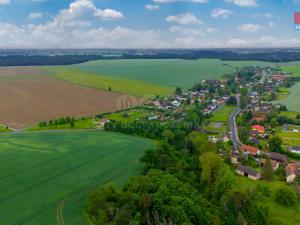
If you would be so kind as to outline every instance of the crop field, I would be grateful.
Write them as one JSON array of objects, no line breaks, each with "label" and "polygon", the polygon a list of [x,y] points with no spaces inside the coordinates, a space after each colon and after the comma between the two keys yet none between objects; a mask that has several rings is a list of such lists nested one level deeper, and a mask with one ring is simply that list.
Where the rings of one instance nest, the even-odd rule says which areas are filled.
[{"label": "crop field", "polygon": [[0,79],[11,78],[9,79],[16,78],[21,78],[36,77],[42,75],[48,75],[49,73],[45,70],[42,69],[38,67],[23,67],[19,66],[21,67],[0,67]]},{"label": "crop field", "polygon": [[300,103],[299,99],[300,93],[300,83],[296,83],[294,86],[287,90],[290,92],[290,95],[282,100],[280,101],[275,101],[275,103],[280,103],[286,105],[289,111],[291,111],[300,112]]},{"label": "crop field", "polygon": [[199,82],[204,79],[220,79],[223,75],[235,73],[237,67],[250,66],[248,65],[257,66],[270,66],[275,64],[256,61],[223,61],[216,59],[203,59],[199,60],[106,60],[94,61],[65,67],[65,68],[74,69],[103,76],[121,78],[142,81],[148,83],[153,83],[164,86],[168,86],[174,88],[178,86],[185,88],[190,88],[194,83]]},{"label": "crop field", "polygon": [[152,148],[154,144],[151,140],[114,133],[90,131],[78,131],[76,132],[24,133],[20,134],[0,134],[0,177],[1,183],[0,187],[1,195],[0,199],[1,225],[23,224],[27,225],[53,225],[58,224],[87,225],[83,212],[89,190],[111,182],[121,186],[130,177],[139,174],[141,170],[139,158],[146,149]]},{"label": "crop field", "polygon": [[51,119],[56,119],[61,117],[70,116],[78,117],[98,114],[104,112],[116,111],[118,99],[120,98],[120,94],[79,86],[54,78],[45,76],[40,78],[16,79],[11,79],[0,81],[0,124],[2,124],[14,128],[23,128],[29,125],[37,123],[41,121],[47,121]]},{"label": "crop field", "polygon": [[47,70],[53,74],[58,78],[75,84],[94,88],[98,89],[107,90],[111,87],[111,91],[120,93],[129,94],[136,96],[144,97],[146,98],[153,97],[157,95],[164,96],[169,95],[173,93],[175,89],[157,84],[150,83],[144,82],[146,81],[133,80],[126,78],[122,77],[105,76],[83,71],[60,67],[47,67]]},{"label": "crop field", "polygon": [[297,77],[299,77],[300,75],[300,62],[292,62],[287,64],[286,64],[282,66],[282,70],[285,72],[289,73],[294,76]]}]

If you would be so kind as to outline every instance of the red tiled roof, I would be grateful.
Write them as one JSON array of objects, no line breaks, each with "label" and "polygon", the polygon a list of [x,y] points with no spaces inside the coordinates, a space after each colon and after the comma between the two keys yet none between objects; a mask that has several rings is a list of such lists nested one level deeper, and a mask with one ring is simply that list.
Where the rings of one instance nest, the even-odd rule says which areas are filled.
[{"label": "red tiled roof", "polygon": [[248,145],[243,145],[242,148],[243,151],[251,153],[253,155],[257,155],[259,150],[258,148]]},{"label": "red tiled roof", "polygon": [[261,133],[265,132],[265,127],[260,125],[254,125],[253,127],[252,125],[252,130],[255,130],[259,132],[263,132]]}]

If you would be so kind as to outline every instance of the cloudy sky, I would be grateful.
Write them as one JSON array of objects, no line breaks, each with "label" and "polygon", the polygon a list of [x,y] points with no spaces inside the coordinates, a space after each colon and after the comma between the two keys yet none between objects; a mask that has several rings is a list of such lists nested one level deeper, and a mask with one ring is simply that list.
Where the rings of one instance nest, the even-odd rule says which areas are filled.
[{"label": "cloudy sky", "polygon": [[300,0],[0,0],[0,48],[210,48],[245,47],[300,47],[300,31],[294,31],[293,18],[294,12],[300,11]]}]

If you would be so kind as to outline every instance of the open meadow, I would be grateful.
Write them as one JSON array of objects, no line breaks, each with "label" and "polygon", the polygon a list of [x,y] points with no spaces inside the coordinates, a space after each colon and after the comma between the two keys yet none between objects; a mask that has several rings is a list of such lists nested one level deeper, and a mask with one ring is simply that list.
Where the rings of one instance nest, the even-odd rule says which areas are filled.
[{"label": "open meadow", "polygon": [[273,103],[279,103],[287,106],[288,110],[291,111],[300,112],[300,103],[299,99],[300,93],[300,83],[296,83],[295,85],[285,91],[288,91],[290,94],[284,98],[283,99],[283,100],[276,101]]},{"label": "open meadow", "polygon": [[89,190],[112,182],[119,185],[124,184],[128,178],[141,173],[141,166],[139,158],[145,150],[153,147],[153,142],[147,139],[114,133],[90,131],[77,131],[72,132],[59,132],[15,134],[0,134],[0,155],[1,161],[0,165],[1,195],[0,199],[1,225],[23,224],[27,225],[53,225],[58,224],[87,225],[83,212]]}]

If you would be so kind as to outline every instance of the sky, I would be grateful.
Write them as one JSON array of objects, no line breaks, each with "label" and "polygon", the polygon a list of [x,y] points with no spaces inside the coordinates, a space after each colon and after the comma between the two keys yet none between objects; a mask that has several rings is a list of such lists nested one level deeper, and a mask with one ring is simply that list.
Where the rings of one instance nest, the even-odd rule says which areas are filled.
[{"label": "sky", "polygon": [[0,0],[0,48],[239,48],[300,47],[300,31],[295,31],[293,21],[294,13],[300,11],[300,0]]}]

